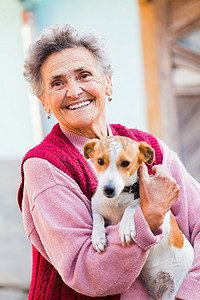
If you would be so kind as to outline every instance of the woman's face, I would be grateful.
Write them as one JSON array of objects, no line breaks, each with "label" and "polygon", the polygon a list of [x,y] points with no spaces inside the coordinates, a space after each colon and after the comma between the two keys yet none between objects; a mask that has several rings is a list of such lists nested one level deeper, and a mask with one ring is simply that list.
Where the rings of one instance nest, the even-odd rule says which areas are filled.
[{"label": "woman's face", "polygon": [[112,88],[111,77],[103,75],[93,56],[86,48],[81,47],[79,48],[69,48],[59,52],[51,54],[43,64],[41,67],[41,75],[43,80],[44,92],[44,96],[40,98],[47,113],[52,112],[62,127],[77,133],[81,129],[82,131],[87,130],[95,131],[95,128],[105,126],[105,95],[112,95]]}]

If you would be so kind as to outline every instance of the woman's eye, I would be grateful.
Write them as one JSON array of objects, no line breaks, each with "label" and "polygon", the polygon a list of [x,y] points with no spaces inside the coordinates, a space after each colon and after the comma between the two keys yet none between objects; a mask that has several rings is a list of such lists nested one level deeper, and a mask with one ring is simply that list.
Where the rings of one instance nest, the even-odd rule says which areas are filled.
[{"label": "woman's eye", "polygon": [[56,81],[51,84],[53,88],[54,87],[58,87],[62,86],[62,82],[60,81]]},{"label": "woman's eye", "polygon": [[104,163],[104,159],[100,158],[97,160],[97,161],[99,165],[102,165],[100,166],[104,165],[105,161]]},{"label": "woman's eye", "polygon": [[121,167],[125,168],[129,166],[130,164],[130,162],[125,160],[126,161],[122,161],[120,165]]},{"label": "woman's eye", "polygon": [[80,77],[81,79],[85,79],[89,77],[91,75],[88,73],[82,73]]}]

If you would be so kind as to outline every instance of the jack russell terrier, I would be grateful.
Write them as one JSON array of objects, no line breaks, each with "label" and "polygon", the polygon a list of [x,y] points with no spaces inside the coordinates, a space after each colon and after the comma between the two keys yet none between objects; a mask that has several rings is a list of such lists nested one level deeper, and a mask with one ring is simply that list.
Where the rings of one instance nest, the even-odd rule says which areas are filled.
[{"label": "jack russell terrier", "polygon": [[[126,137],[113,136],[101,140],[95,139],[88,142],[84,145],[84,156],[86,159],[93,158],[98,177],[98,186],[94,195],[91,201],[93,221],[92,243],[95,250],[100,253],[103,252],[106,245],[106,225],[112,225],[119,224],[119,236],[123,246],[130,243],[136,236],[134,221],[134,216],[137,209],[140,204],[139,194],[138,173],[138,169],[143,161],[152,165],[155,155],[154,151],[146,142],[138,142]],[[154,299],[170,300],[174,299],[183,281],[192,265],[194,257],[194,252],[191,245],[179,228],[171,211],[166,213],[162,227],[164,235],[160,243],[151,248],[148,257],[142,270],[142,275],[147,289],[150,295]]]}]

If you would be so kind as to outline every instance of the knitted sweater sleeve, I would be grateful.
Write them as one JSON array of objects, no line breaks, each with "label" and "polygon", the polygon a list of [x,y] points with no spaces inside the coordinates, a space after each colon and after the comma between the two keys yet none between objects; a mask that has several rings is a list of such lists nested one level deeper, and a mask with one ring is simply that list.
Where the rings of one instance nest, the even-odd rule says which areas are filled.
[{"label": "knitted sweater sleeve", "polygon": [[136,243],[131,243],[130,247],[122,247],[118,235],[119,225],[107,227],[107,234],[108,246],[102,255],[94,251],[91,243],[92,221],[90,206],[90,202],[82,192],[76,182],[67,175],[55,167],[45,160],[37,158],[30,158],[24,164],[24,169],[25,181],[23,203],[23,215],[24,223],[28,238],[41,253],[48,260],[52,263],[59,273],[66,284],[80,293],[92,296],[103,296],[120,293],[128,289],[137,278],[147,257],[149,248],[159,242],[162,236],[162,232],[158,230],[155,234],[151,232],[143,216],[140,207],[136,213],[135,219],[137,234]]},{"label": "knitted sweater sleeve", "polygon": [[192,267],[182,285],[177,295],[178,300],[179,299],[187,300],[191,299],[196,300],[200,299],[200,185],[186,170],[176,153],[172,151],[162,142],[160,142],[160,145],[164,154],[163,157],[163,163],[168,169],[170,173],[176,180],[180,187],[180,193],[178,201],[172,206],[172,210],[181,229],[191,243],[194,248],[195,254],[195,258]]}]

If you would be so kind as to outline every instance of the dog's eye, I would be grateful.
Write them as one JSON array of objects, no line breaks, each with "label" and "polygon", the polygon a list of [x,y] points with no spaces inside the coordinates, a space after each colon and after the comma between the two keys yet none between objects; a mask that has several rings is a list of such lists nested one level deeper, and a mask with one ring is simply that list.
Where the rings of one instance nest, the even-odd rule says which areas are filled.
[{"label": "dog's eye", "polygon": [[129,166],[130,164],[130,162],[125,160],[126,161],[122,161],[120,165],[121,165],[121,167],[125,168]]},{"label": "dog's eye", "polygon": [[101,158],[100,157],[97,161],[99,165],[102,165],[100,166],[104,165],[104,159]]}]

